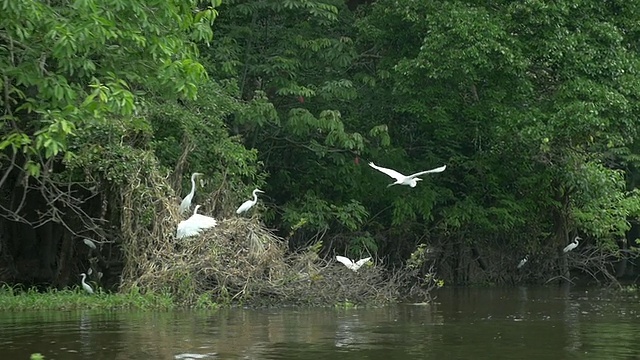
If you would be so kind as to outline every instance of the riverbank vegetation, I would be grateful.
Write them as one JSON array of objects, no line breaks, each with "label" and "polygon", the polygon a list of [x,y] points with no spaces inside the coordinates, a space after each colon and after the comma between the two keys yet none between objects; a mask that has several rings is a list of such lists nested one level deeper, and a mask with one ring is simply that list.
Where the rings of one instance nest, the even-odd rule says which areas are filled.
[{"label": "riverbank vegetation", "polygon": [[[600,283],[616,283],[625,276],[635,277],[640,199],[637,189],[640,94],[640,9],[630,2],[585,0],[578,3],[377,0],[197,1],[113,1],[107,4],[89,0],[70,2],[7,1],[0,17],[1,128],[0,135],[0,282],[61,290],[78,284],[79,274],[92,269],[89,279],[106,292],[170,293],[175,303],[196,304],[204,298],[219,304],[289,303],[294,304],[381,303],[409,296],[428,298],[428,290],[443,284],[509,284],[571,281],[578,273]],[[194,199],[201,212],[219,219],[220,226],[197,237],[175,241],[179,201],[188,191],[192,172],[205,172]],[[414,188],[388,185],[389,178],[366,165],[371,161],[407,174],[447,164],[445,172],[428,175]],[[354,272],[335,262],[335,255],[374,258],[362,271]],[[245,218],[233,212],[256,187],[266,192]],[[583,239],[577,248],[565,254],[561,249],[577,235]],[[515,267],[526,254],[529,260],[520,270]]]},{"label": "riverbank vegetation", "polygon": [[[49,310],[69,310],[88,309],[111,310],[169,310],[180,307],[169,292],[157,293],[149,292],[142,294],[134,289],[128,292],[110,293],[99,291],[94,294],[88,294],[78,286],[68,289],[59,290],[54,288],[47,289],[43,291],[36,288],[21,289],[17,286],[2,285],[0,289],[0,305],[3,310],[8,311]],[[193,305],[195,309],[215,309],[218,305],[211,303],[200,302]]]}]

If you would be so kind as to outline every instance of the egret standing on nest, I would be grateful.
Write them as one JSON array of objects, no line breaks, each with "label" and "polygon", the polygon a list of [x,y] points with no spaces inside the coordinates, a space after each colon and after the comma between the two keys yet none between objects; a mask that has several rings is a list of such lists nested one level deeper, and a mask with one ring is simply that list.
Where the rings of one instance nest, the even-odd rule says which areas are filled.
[{"label": "egret standing on nest", "polygon": [[579,245],[579,241],[577,240],[581,240],[583,239],[578,236],[576,236],[572,242],[566,246],[563,250],[564,253],[566,253],[574,249]]},{"label": "egret standing on nest", "polygon": [[376,165],[370,161],[369,166],[397,180],[386,187],[389,187],[395,185],[407,185],[413,188],[417,185],[417,181],[423,180],[417,177],[419,176],[431,173],[437,173],[442,172],[446,169],[446,165],[433,169],[416,173],[408,176],[406,176],[394,170],[382,167]]},{"label": "egret standing on nest", "polygon": [[236,214],[240,214],[246,212],[257,203],[257,193],[264,193],[264,191],[257,189],[256,189],[252,191],[253,196],[253,200],[248,200],[243,203],[236,211]]},{"label": "egret standing on nest", "polygon": [[193,215],[186,220],[180,222],[177,228],[176,238],[179,239],[198,235],[205,229],[212,228],[217,226],[217,221],[212,217],[207,216],[196,213],[201,206],[196,204]]},{"label": "egret standing on nest", "polygon": [[361,267],[371,259],[371,257],[366,257],[368,258],[361,259],[356,262],[354,262],[350,259],[346,257],[341,256],[337,255],[336,259],[347,267],[355,272],[357,272],[360,267]]},{"label": "egret standing on nest", "polygon": [[195,192],[196,183],[195,182],[197,176],[201,176],[205,174],[195,172],[197,173],[192,173],[191,180],[192,188],[188,195],[183,199],[180,205],[180,214],[185,214],[190,208]]},{"label": "egret standing on nest", "polygon": [[82,273],[80,274],[82,278],[81,283],[82,286],[85,291],[90,294],[93,294],[94,292],[90,285],[85,282],[86,277],[86,273]]}]

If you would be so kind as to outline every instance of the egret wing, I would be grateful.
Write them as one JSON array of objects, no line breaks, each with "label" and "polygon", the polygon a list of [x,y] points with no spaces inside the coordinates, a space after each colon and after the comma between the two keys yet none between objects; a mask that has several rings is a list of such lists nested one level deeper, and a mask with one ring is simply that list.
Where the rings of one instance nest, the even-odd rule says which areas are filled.
[{"label": "egret wing", "polygon": [[251,208],[253,204],[252,200],[247,200],[236,210],[236,214],[239,214],[247,211]]},{"label": "egret wing", "polygon": [[179,239],[198,235],[201,231],[202,229],[192,222],[190,222],[191,218],[188,219],[180,222],[177,229],[176,238]]},{"label": "egret wing", "polygon": [[217,220],[211,217],[199,214],[194,214],[189,220],[191,221],[197,226],[201,229],[205,229],[210,228],[217,226]]},{"label": "egret wing", "polygon": [[397,179],[395,180],[400,180],[405,178],[405,175],[402,174],[394,170],[382,167],[376,165],[372,162],[371,161],[368,165],[375,169],[381,172],[386,174],[391,177]]},{"label": "egret wing", "polygon": [[416,173],[408,176],[410,178],[414,178],[421,175],[432,173],[437,173],[442,172],[446,169],[446,165],[443,166],[429,170]]},{"label": "egret wing", "polygon": [[354,263],[348,258],[341,256],[337,255],[339,256],[336,256],[336,260],[340,262],[346,266],[351,269],[353,267]]},{"label": "egret wing", "polygon": [[82,284],[82,285],[85,291],[91,294],[95,293],[94,292],[91,286],[85,283]]},{"label": "egret wing", "polygon": [[358,260],[355,264],[358,268],[365,264],[366,263],[372,258],[370,257],[366,257],[368,258],[365,258]]},{"label": "egret wing", "polygon": [[180,205],[180,213],[182,214],[186,213],[189,209],[191,205],[191,201],[194,195],[190,194],[183,199]]}]

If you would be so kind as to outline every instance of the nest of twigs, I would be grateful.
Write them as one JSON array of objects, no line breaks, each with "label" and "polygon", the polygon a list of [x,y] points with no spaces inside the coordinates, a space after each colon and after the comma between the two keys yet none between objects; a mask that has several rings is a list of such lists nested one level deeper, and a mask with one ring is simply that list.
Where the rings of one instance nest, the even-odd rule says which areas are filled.
[{"label": "nest of twigs", "polygon": [[218,226],[198,236],[177,240],[169,238],[165,247],[149,251],[146,261],[136,261],[140,270],[138,277],[130,280],[131,284],[143,289],[157,291],[169,291],[184,302],[193,303],[205,295],[213,302],[231,304],[236,303],[259,306],[277,305],[331,305],[344,302],[374,304],[388,303],[398,298],[398,282],[387,278],[382,267],[365,266],[355,273],[337,262],[321,260],[313,249],[288,255],[286,241],[275,236],[255,219],[233,218],[220,221]]},{"label": "nest of twigs", "polygon": [[134,288],[142,292],[170,292],[177,301],[186,304],[195,304],[203,300],[225,304],[240,304],[256,306],[281,305],[333,305],[341,303],[364,304],[383,304],[398,300],[401,288],[414,284],[415,274],[405,270],[391,274],[380,264],[369,263],[355,273],[330,257],[323,259],[317,254],[322,246],[313,246],[304,251],[289,253],[286,240],[277,237],[256,218],[233,217],[219,220],[219,225],[197,236],[181,239],[175,239],[176,225],[182,219],[178,213],[178,201],[168,183],[167,177],[161,176],[159,170],[147,167],[141,174],[135,174],[121,192],[121,243],[125,259],[120,290],[128,291]]}]

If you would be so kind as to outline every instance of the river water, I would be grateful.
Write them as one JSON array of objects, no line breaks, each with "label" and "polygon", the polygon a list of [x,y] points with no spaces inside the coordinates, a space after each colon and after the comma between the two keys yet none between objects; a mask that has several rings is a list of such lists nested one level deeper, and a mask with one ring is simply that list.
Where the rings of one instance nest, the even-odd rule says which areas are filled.
[{"label": "river water", "polygon": [[640,299],[637,293],[615,293],[599,289],[539,288],[521,288],[505,289],[443,288],[434,293],[437,297],[433,305],[407,304],[371,309],[295,308],[273,309],[228,309],[211,312],[100,312],[96,311],[0,312],[0,359],[28,359],[31,353],[41,352],[47,360],[80,359],[306,359],[475,359],[640,359]]}]

